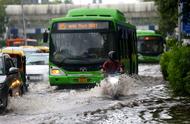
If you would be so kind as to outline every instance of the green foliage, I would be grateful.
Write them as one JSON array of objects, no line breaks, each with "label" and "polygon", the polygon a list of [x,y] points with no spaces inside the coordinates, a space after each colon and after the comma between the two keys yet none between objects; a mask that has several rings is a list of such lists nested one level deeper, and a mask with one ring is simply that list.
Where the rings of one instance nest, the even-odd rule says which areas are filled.
[{"label": "green foliage", "polygon": [[188,75],[184,78],[183,78],[185,86],[185,90],[189,95],[190,93],[190,71],[186,74]]},{"label": "green foliage", "polygon": [[153,1],[155,0],[144,0],[144,2],[148,2]]},{"label": "green foliage", "polygon": [[171,62],[170,60],[168,67],[168,71],[169,75],[168,74],[168,79],[170,82],[172,88],[176,94],[184,94],[188,93],[186,86],[190,86],[188,84],[188,82],[190,82],[188,74],[190,73],[190,48],[188,47],[176,47],[176,48],[172,50]]},{"label": "green foliage", "polygon": [[56,4],[61,3],[63,2],[60,0],[55,0],[51,1],[52,4]]},{"label": "green foliage", "polygon": [[162,72],[165,79],[166,78],[168,80],[171,87],[175,94],[180,95],[190,94],[190,47],[178,46],[173,46],[171,50],[163,54],[160,61],[161,67]]},{"label": "green foliage", "polygon": [[73,3],[72,0],[64,0],[64,3],[67,4],[72,4]]},{"label": "green foliage", "polygon": [[177,46],[179,43],[177,39],[173,37],[167,37],[166,44],[167,49]]},{"label": "green foliage", "polygon": [[94,4],[98,3],[102,3],[102,0],[92,0],[93,5]]},{"label": "green foliage", "polygon": [[5,27],[7,22],[6,12],[5,11],[6,5],[15,4],[20,4],[21,2],[21,0],[0,0],[0,37],[2,37],[2,35],[5,31]]},{"label": "green foliage", "polygon": [[96,1],[97,0],[93,0],[92,4],[93,2],[95,5]]},{"label": "green foliage", "polygon": [[[61,1],[63,0],[52,0],[51,3],[54,4],[58,4],[63,2]],[[72,4],[74,2],[71,0],[64,0],[64,2],[63,3],[68,4]]]},{"label": "green foliage", "polygon": [[21,0],[4,0],[4,4],[8,5],[21,4]]},{"label": "green foliage", "polygon": [[168,76],[168,71],[167,73],[168,67],[168,66],[170,59],[170,53],[171,55],[170,51],[163,53],[160,58],[160,61],[161,71],[164,79],[167,80]]},{"label": "green foliage", "polygon": [[5,40],[0,40],[0,48],[7,46],[6,45],[6,44]]},{"label": "green foliage", "polygon": [[178,14],[178,0],[155,0],[155,3],[157,6],[158,11],[160,15],[159,28],[159,29],[162,33],[163,36],[166,36],[167,33],[171,34],[173,33],[176,26],[177,26]]},{"label": "green foliage", "polygon": [[160,60],[161,71],[163,75],[163,77],[166,81],[168,78],[168,67],[172,53],[172,49],[174,48],[175,50],[176,48],[177,47],[179,43],[176,38],[172,37],[167,37],[166,40],[166,46],[167,50],[170,50],[166,52],[161,55]]},{"label": "green foliage", "polygon": [[[4,5],[0,3],[0,37],[2,37],[2,35],[5,31],[5,25],[6,19],[5,6]],[[1,1],[0,0],[0,2],[1,2]]]}]

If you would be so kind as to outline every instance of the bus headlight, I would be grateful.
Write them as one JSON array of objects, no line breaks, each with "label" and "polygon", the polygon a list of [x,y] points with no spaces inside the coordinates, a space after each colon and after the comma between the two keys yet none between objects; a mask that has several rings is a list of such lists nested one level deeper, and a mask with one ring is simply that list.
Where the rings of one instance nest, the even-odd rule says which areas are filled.
[{"label": "bus headlight", "polygon": [[144,57],[140,54],[138,54],[138,58],[140,59],[144,59]]},{"label": "bus headlight", "polygon": [[61,70],[58,68],[51,67],[50,70],[50,74],[53,75],[65,75],[65,73]]},{"label": "bus headlight", "polygon": [[52,75],[59,75],[60,74],[60,70],[58,69],[52,69],[51,72]]}]

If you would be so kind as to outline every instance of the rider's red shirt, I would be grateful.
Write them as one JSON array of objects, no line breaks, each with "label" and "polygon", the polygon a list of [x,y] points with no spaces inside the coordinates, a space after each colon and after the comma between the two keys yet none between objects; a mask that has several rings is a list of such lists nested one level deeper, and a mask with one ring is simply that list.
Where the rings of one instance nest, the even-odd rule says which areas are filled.
[{"label": "rider's red shirt", "polygon": [[120,65],[119,61],[114,61],[108,60],[104,62],[103,66],[103,70],[107,73],[115,73],[120,72],[121,67],[121,63]]}]

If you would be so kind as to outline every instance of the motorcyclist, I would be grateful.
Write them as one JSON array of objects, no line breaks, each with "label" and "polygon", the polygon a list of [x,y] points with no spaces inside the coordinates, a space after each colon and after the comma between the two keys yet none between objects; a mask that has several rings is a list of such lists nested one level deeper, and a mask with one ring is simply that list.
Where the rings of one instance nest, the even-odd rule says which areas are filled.
[{"label": "motorcyclist", "polygon": [[103,71],[106,75],[109,74],[123,73],[124,71],[121,64],[118,60],[117,54],[116,51],[111,51],[108,53],[108,57],[109,59],[108,60],[104,62],[103,67]]}]

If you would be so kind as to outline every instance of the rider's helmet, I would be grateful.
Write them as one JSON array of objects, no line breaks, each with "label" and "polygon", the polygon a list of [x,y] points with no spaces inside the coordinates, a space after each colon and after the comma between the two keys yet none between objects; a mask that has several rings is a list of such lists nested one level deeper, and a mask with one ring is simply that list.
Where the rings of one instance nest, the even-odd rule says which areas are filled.
[{"label": "rider's helmet", "polygon": [[116,51],[110,51],[108,54],[109,59],[114,60],[112,61],[117,60],[117,55]]}]

